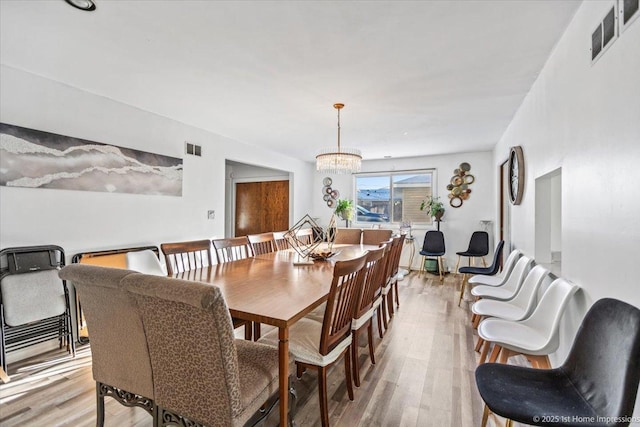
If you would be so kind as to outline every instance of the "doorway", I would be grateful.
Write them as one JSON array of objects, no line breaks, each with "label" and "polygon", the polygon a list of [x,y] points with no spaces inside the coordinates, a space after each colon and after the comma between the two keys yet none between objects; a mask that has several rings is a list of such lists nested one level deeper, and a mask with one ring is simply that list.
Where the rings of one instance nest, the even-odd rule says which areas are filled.
[{"label": "doorway", "polygon": [[537,262],[549,269],[553,273],[557,275],[561,274],[562,234],[562,226],[561,222],[562,214],[562,178],[561,167],[536,179],[535,184],[535,257]]}]

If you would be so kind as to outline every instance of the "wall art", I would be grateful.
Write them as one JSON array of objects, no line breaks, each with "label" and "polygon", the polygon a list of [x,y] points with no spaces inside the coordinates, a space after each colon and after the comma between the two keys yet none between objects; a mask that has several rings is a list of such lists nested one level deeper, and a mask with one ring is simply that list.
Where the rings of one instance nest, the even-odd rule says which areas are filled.
[{"label": "wall art", "polygon": [[183,159],[140,151],[22,127],[0,123],[0,185],[10,187],[40,188],[155,195],[182,196]]}]

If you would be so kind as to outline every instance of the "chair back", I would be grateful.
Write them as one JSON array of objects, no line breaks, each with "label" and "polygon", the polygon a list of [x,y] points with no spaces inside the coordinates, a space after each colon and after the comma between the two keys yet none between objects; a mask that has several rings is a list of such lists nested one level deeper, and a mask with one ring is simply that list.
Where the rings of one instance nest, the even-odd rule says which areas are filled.
[{"label": "chair back", "polygon": [[485,231],[474,231],[472,234],[467,251],[465,251],[469,254],[473,254],[473,256],[479,256],[479,257],[487,255],[489,252],[489,234]]},{"label": "chair back", "polygon": [[87,323],[91,339],[92,367],[94,380],[133,393],[152,399],[154,398],[153,381],[150,358],[142,320],[138,313],[135,300],[123,287],[122,279],[135,273],[131,271],[114,268],[90,265],[73,264],[63,268],[59,274],[61,278],[72,283],[78,294]]},{"label": "chair back", "polygon": [[384,284],[384,276],[385,270],[384,259],[384,255],[387,250],[386,245],[378,248],[367,251],[366,256],[365,265],[359,273],[364,275],[363,284],[358,295],[354,314],[352,318],[357,319],[365,315],[368,311],[372,309],[374,300],[379,295]]},{"label": "chair back", "polygon": [[440,253],[444,254],[446,252],[445,245],[444,234],[440,231],[428,230],[425,235],[422,251],[428,253],[436,254]]},{"label": "chair back", "polygon": [[495,248],[493,261],[486,275],[496,275],[500,268],[502,255],[504,248],[505,243],[502,239]]},{"label": "chair back", "polygon": [[515,320],[521,320],[527,318],[532,313],[535,308],[537,300],[537,293],[541,286],[546,287],[552,282],[551,274],[549,270],[539,265],[535,265],[526,276],[519,290],[513,299],[509,300],[508,303],[520,308],[522,310],[522,314],[520,318]]},{"label": "chair back", "polygon": [[139,251],[133,251],[125,253],[127,267],[126,268],[133,271],[160,276],[167,276],[164,265],[160,261],[155,253],[151,250],[143,250]]},{"label": "chair back", "polygon": [[382,242],[386,241],[390,239],[392,234],[392,230],[384,229],[364,229],[362,233],[362,245],[378,245]]},{"label": "chair back", "polygon": [[164,254],[167,273],[169,275],[206,267],[213,265],[213,261],[211,251],[211,242],[208,240],[193,241],[166,243],[161,244],[161,249]]},{"label": "chair back", "polygon": [[216,239],[212,241],[215,249],[217,259],[219,264],[235,261],[242,259],[248,258],[253,256],[252,249],[247,236],[221,239]]},{"label": "chair back", "polygon": [[295,234],[296,238],[300,244],[307,245],[311,245],[314,241],[314,232],[312,228],[304,228],[306,229],[301,229],[297,230]]},{"label": "chair back", "polygon": [[275,245],[276,245],[277,250],[285,250],[290,248],[291,247],[288,240],[285,235],[287,231],[283,231],[279,232],[275,232],[273,233]]},{"label": "chair back", "polygon": [[361,244],[361,240],[362,230],[358,228],[337,228],[336,231],[334,244]]},{"label": "chair back", "polygon": [[522,252],[515,248],[508,256],[500,273],[496,274],[495,277],[499,278],[504,279],[508,278],[511,273],[511,271],[516,264],[519,258],[523,256]]},{"label": "chair back", "polygon": [[522,256],[516,263],[507,279],[501,287],[502,289],[507,290],[512,294],[506,299],[510,299],[517,294],[523,283],[525,278],[533,267],[533,259],[526,256]]},{"label": "chair back", "polygon": [[559,324],[567,304],[579,287],[562,278],[558,278],[551,283],[543,295],[530,317],[520,322],[537,331],[545,338],[544,344],[538,349],[536,349],[536,354],[543,354],[547,355],[556,351],[559,346]]},{"label": "chair back", "polygon": [[391,238],[387,240],[380,243],[378,247],[385,247],[386,249],[384,253],[382,261],[384,265],[383,272],[383,287],[385,287],[391,276],[391,267],[392,247],[393,241]]},{"label": "chair back", "polygon": [[569,378],[573,385],[600,417],[628,417],[632,416],[640,379],[640,310],[624,302],[614,299],[606,298],[597,301],[587,313],[578,331],[571,350],[565,362],[560,368]]},{"label": "chair back", "polygon": [[390,273],[392,278],[398,274],[399,266],[400,259],[403,246],[406,235],[400,235],[392,238],[391,253],[392,260],[391,261],[391,266]]},{"label": "chair back", "polygon": [[132,273],[122,280],[123,285],[135,299],[144,325],[152,368],[156,405],[205,425],[216,426],[231,425],[231,421],[242,409],[237,351],[234,340],[232,321],[228,308],[219,288],[210,284]]},{"label": "chair back", "polygon": [[344,261],[336,261],[330,290],[324,315],[321,335],[319,353],[326,356],[333,348],[350,335],[352,319],[357,303],[357,298],[364,279],[364,275],[358,273],[364,267],[366,259],[366,254],[359,257]]},{"label": "chair back", "polygon": [[249,235],[247,236],[254,256],[272,252],[275,252],[277,249],[274,237],[274,233],[269,232],[255,235]]}]

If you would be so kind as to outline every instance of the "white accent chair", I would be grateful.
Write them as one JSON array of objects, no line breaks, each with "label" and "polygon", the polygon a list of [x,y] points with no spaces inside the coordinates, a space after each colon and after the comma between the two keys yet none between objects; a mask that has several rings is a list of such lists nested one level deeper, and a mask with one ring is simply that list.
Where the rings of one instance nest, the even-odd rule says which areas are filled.
[{"label": "white accent chair", "polygon": [[141,273],[160,276],[168,276],[164,265],[160,261],[155,253],[151,250],[147,249],[148,250],[126,252],[126,265],[128,270],[136,271]]}]

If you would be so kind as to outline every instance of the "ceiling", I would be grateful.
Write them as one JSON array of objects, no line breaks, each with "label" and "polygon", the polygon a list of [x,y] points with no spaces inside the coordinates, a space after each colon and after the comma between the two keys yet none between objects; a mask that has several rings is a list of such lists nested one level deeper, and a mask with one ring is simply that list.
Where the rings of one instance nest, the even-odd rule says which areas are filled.
[{"label": "ceiling", "polygon": [[342,145],[361,149],[365,159],[489,150],[497,143],[581,2],[572,0],[468,1],[126,1],[96,0],[97,11],[89,13],[69,7],[63,0],[1,1],[0,6],[0,55],[3,64],[43,76],[252,145],[266,147],[306,161],[312,161],[320,148],[336,146],[337,118],[334,102],[346,104],[341,113]]}]

